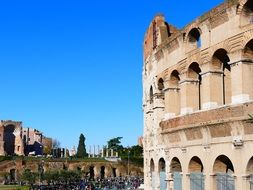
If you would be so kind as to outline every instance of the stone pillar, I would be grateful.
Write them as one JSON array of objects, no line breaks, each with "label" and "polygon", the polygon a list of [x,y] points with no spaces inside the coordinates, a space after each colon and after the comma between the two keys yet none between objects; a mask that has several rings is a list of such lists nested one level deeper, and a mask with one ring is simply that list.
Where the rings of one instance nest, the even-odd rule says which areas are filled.
[{"label": "stone pillar", "polygon": [[208,109],[216,108],[218,106],[223,104],[223,72],[220,70],[221,71],[218,70],[214,71],[201,72],[202,77],[201,94],[201,104],[202,104],[201,108],[205,110]]},{"label": "stone pillar", "polygon": [[113,157],[114,155],[113,149],[111,149],[111,153],[110,157]]},{"label": "stone pillar", "polygon": [[181,114],[186,114],[191,113],[194,111],[199,110],[199,82],[198,80],[190,79],[185,79],[180,82],[181,103]]},{"label": "stone pillar", "polygon": [[253,99],[253,87],[252,89],[253,83],[253,60],[247,59],[243,60],[237,61],[232,61],[230,62],[231,68],[231,73],[232,93],[232,102],[233,104],[242,103],[249,101]]},{"label": "stone pillar", "polygon": [[106,149],[106,156],[108,159],[109,155],[109,151],[107,147]]},{"label": "stone pillar", "polygon": [[104,145],[102,148],[102,153],[101,157],[104,158]]},{"label": "stone pillar", "polygon": [[168,177],[167,190],[174,190],[174,185],[173,174],[172,173],[168,173]]},{"label": "stone pillar", "polygon": [[175,87],[170,87],[167,81],[165,84],[164,94],[165,98],[165,118],[163,119],[168,119],[175,116],[180,114],[180,92],[179,88]]},{"label": "stone pillar", "polygon": [[116,152],[116,156],[118,159],[118,152]]}]

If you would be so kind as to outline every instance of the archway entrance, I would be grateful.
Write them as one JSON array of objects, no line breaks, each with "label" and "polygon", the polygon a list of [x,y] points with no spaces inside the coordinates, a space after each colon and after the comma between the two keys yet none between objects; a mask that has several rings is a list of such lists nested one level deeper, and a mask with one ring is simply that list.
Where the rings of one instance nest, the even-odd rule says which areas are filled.
[{"label": "archway entrance", "polygon": [[104,179],[105,175],[105,167],[103,166],[101,166],[100,173],[100,178],[103,179]]},{"label": "archway entrance", "polygon": [[203,165],[201,161],[198,157],[196,157],[196,156],[192,158],[189,164],[190,180],[190,184],[191,190],[204,190],[204,180],[203,169]]},{"label": "archway entrance", "polygon": [[246,172],[248,175],[247,182],[248,184],[246,185],[250,187],[248,188],[251,190],[253,190],[253,158],[252,156],[247,165]]},{"label": "archway entrance", "polygon": [[160,190],[165,190],[167,189],[166,174],[166,164],[164,159],[162,157],[159,161],[159,170],[160,186]]},{"label": "archway entrance", "polygon": [[155,173],[154,168],[155,168],[153,159],[151,159],[150,164],[150,168],[151,180],[151,184],[152,190],[155,190],[156,181],[155,178]]},{"label": "archway entrance", "polygon": [[113,177],[117,177],[116,172],[116,168],[114,168],[112,169],[113,175]]},{"label": "archway entrance", "polygon": [[176,158],[176,157],[172,159],[170,166],[170,172],[172,173],[173,183],[173,189],[176,190],[182,190],[182,173],[181,175],[182,169],[181,164],[178,158]]},{"label": "archway entrance", "polygon": [[232,163],[228,157],[224,155],[220,155],[222,156],[217,157],[214,164],[213,169],[213,170],[216,175],[216,184],[217,190],[233,190],[235,189],[233,173],[234,173],[234,168]]},{"label": "archway entrance", "polygon": [[94,168],[95,167],[91,166],[89,168],[89,176],[90,180],[93,180],[94,178]]},{"label": "archway entrance", "polygon": [[15,182],[16,178],[16,170],[15,169],[11,169],[10,172],[10,180],[11,182]]}]

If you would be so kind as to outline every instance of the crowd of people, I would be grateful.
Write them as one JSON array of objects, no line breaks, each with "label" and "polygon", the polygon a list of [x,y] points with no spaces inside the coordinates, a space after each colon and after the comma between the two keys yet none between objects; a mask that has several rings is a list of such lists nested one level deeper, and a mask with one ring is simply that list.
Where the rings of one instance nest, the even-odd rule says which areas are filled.
[{"label": "crowd of people", "polygon": [[135,189],[139,189],[142,183],[143,184],[144,183],[143,178],[137,177],[112,177],[110,178],[106,178],[104,179],[98,178],[90,180],[91,179],[83,179],[79,181],[70,182],[66,183],[51,184],[47,185],[34,186],[30,189],[35,190],[120,190]]}]

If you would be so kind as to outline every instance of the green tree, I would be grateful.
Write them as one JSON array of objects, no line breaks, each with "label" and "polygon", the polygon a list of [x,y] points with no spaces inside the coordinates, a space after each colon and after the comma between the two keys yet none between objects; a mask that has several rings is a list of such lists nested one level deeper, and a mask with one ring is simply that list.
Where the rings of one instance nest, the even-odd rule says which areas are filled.
[{"label": "green tree", "polygon": [[110,139],[107,143],[108,145],[108,149],[112,149],[116,151],[119,151],[123,149],[123,145],[122,147],[121,142],[122,137],[118,137]]},{"label": "green tree", "polygon": [[25,169],[22,174],[21,179],[23,181],[31,185],[35,183],[37,175],[29,170],[30,169]]},{"label": "green tree", "polygon": [[142,157],[143,155],[143,148],[142,147],[138,145],[135,145],[131,147],[130,150],[130,156],[135,157]]},{"label": "green tree", "polygon": [[76,153],[77,158],[82,158],[87,157],[88,153],[87,155],[85,144],[85,138],[83,134],[81,133],[80,137],[79,138],[79,142],[77,150],[77,155]]}]

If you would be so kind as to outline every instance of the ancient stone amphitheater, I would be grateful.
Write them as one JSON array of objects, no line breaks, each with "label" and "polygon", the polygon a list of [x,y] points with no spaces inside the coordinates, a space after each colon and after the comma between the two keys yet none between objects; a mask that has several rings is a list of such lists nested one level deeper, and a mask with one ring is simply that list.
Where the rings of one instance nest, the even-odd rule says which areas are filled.
[{"label": "ancient stone amphitheater", "polygon": [[253,114],[253,0],[228,0],[197,19],[180,30],[167,23],[162,15],[156,15],[145,34],[144,45],[143,86],[144,134],[144,166],[145,190],[151,189],[198,190],[248,190],[253,189],[253,124],[248,121],[249,114]]}]

